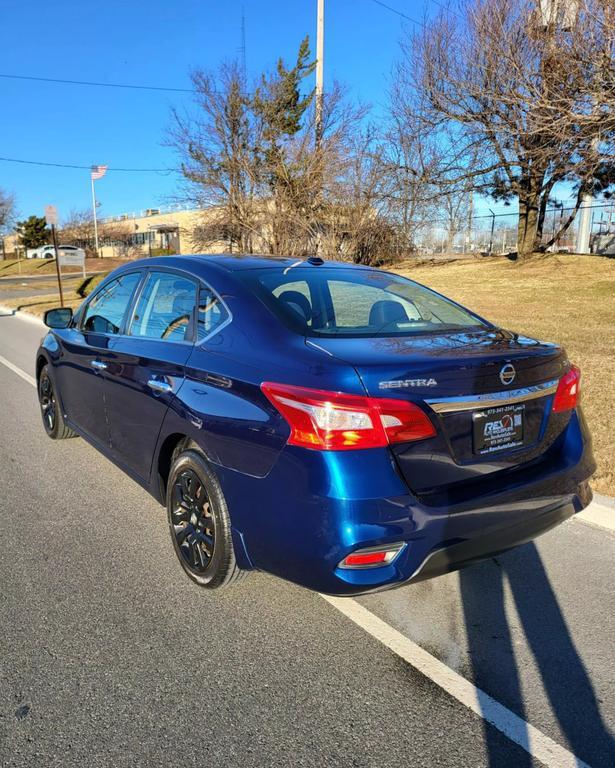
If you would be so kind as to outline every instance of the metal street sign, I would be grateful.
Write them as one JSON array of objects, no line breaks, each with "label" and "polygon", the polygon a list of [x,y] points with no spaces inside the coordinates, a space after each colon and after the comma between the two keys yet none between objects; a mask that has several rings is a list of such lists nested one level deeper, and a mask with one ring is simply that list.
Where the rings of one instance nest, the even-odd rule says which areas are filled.
[{"label": "metal street sign", "polygon": [[58,252],[59,262],[61,266],[79,266],[83,268],[85,256],[83,252],[75,251],[66,251],[60,248]]},{"label": "metal street sign", "polygon": [[51,205],[47,205],[45,208],[45,218],[47,225],[51,226],[52,225],[57,226],[58,222],[57,210],[56,206]]}]

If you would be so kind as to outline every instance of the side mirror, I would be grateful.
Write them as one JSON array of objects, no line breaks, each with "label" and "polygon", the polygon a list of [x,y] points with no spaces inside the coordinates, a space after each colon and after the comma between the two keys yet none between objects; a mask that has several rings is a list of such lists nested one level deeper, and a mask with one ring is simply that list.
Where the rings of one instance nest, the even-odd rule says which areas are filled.
[{"label": "side mirror", "polygon": [[47,310],[44,315],[44,322],[47,327],[54,329],[60,329],[67,328],[71,323],[73,316],[72,308],[68,307],[64,308],[58,308]]}]

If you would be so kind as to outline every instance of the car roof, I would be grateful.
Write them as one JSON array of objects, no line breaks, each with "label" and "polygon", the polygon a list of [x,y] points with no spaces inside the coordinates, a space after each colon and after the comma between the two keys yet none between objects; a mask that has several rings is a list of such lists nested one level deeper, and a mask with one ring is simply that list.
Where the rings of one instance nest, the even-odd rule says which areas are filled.
[{"label": "car roof", "polygon": [[228,271],[237,271],[251,269],[274,268],[284,268],[295,265],[305,264],[305,266],[330,266],[343,268],[357,266],[346,262],[328,261],[315,257],[307,257],[303,258],[254,254],[197,254],[179,257],[200,263],[214,264]]},{"label": "car roof", "polygon": [[318,269],[322,267],[332,267],[338,269],[355,269],[372,270],[373,268],[355,264],[350,262],[326,261],[315,257],[300,259],[280,256],[233,254],[197,254],[193,255],[181,255],[161,256],[137,259],[119,267],[114,272],[123,272],[143,268],[174,268],[192,271],[204,277],[209,270],[230,274],[253,269],[283,269],[293,266],[303,265],[308,268]]}]

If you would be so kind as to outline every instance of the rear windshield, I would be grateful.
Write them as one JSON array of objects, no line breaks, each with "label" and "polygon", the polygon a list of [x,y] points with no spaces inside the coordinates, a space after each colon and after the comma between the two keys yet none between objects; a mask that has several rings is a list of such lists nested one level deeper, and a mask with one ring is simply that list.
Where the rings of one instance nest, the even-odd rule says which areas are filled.
[{"label": "rear windshield", "polygon": [[298,266],[279,270],[270,268],[242,271],[241,277],[252,291],[291,329],[309,337],[392,337],[484,327],[484,321],[461,307],[431,291],[403,277],[373,270]]}]

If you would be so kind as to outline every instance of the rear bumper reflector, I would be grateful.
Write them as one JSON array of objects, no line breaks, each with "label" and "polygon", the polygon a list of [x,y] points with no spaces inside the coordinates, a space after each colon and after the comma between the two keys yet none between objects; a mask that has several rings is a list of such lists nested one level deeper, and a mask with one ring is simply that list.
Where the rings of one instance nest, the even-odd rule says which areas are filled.
[{"label": "rear bumper reflector", "polygon": [[339,563],[338,567],[346,569],[372,568],[390,565],[398,556],[405,546],[404,542],[389,545],[370,547],[356,550],[347,556]]}]

